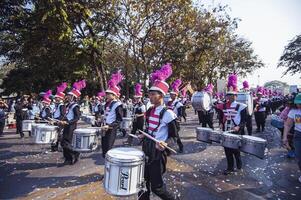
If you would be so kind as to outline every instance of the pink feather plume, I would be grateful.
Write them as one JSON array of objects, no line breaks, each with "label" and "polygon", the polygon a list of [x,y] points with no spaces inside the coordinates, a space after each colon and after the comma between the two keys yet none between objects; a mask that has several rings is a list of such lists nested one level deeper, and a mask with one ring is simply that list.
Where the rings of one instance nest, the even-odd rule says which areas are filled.
[{"label": "pink feather plume", "polygon": [[82,81],[75,82],[73,85],[74,88],[80,91],[81,90],[86,87],[86,81],[84,80],[80,80]]},{"label": "pink feather plume", "polygon": [[103,91],[99,92],[98,92],[97,96],[102,97],[103,97],[107,94]]},{"label": "pink feather plume", "polygon": [[157,80],[161,81],[165,81],[167,78],[171,76],[172,72],[172,68],[170,63],[168,63],[164,65],[160,68],[162,69],[157,70],[151,74],[151,82],[155,82]]},{"label": "pink feather plume", "polygon": [[244,89],[248,89],[249,88],[249,84],[248,81],[244,80],[246,81],[243,81],[243,87]]},{"label": "pink feather plume", "polygon": [[118,70],[117,73],[111,75],[111,79],[109,80],[108,84],[110,87],[114,87],[118,85],[122,80],[123,78],[123,74],[122,76],[121,70]]},{"label": "pink feather plume", "polygon": [[179,79],[175,80],[171,85],[171,88],[174,90],[178,90],[179,87],[182,83],[183,82]]},{"label": "pink feather plume", "polygon": [[57,93],[64,92],[67,87],[67,83],[65,82],[62,83],[62,84],[57,87]]},{"label": "pink feather plume", "polygon": [[44,95],[43,97],[44,99],[49,98],[52,94],[52,90],[48,90]]},{"label": "pink feather plume", "polygon": [[228,78],[228,85],[227,83],[228,88],[232,87],[234,90],[237,89],[237,76],[234,72],[233,74],[230,74]]},{"label": "pink feather plume", "polygon": [[138,83],[135,85],[135,93],[137,94],[141,93],[142,85]]}]

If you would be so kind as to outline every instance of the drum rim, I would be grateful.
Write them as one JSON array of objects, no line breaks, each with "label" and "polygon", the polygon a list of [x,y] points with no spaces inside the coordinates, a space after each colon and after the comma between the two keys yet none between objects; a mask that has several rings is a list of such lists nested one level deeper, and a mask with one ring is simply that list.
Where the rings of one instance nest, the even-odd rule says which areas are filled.
[{"label": "drum rim", "polygon": [[[264,139],[259,137],[246,135],[243,135],[242,138],[242,140],[246,140],[254,142],[262,143],[266,143],[268,142]],[[250,138],[249,137],[261,139],[260,141],[254,140],[253,140]]]},{"label": "drum rim", "polygon": [[43,125],[45,126],[39,126],[41,127],[37,126],[36,129],[40,130],[39,129],[50,131],[55,131],[59,128],[56,126],[54,126],[52,127],[48,125]]}]

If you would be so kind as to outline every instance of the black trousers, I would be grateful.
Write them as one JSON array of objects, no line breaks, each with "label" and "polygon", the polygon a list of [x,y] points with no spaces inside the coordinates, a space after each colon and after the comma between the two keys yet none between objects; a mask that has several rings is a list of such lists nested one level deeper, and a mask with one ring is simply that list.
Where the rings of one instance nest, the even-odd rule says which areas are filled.
[{"label": "black trousers", "polygon": [[198,112],[199,123],[203,126],[201,127],[207,127],[207,125],[211,128],[213,129],[213,117],[214,113],[213,112],[199,111]]},{"label": "black trousers", "polygon": [[114,129],[108,129],[105,134],[101,139],[102,151],[103,158],[105,158],[106,153],[111,149],[112,149],[113,146],[116,138],[117,132],[117,128],[112,128]]},{"label": "black trousers", "polygon": [[22,120],[20,119],[16,119],[16,134],[18,134],[22,137],[24,137],[24,133],[22,131]]},{"label": "black trousers", "polygon": [[72,150],[72,143],[73,133],[76,128],[76,123],[74,124],[68,125],[64,127],[63,134],[63,138],[61,144],[63,148],[63,154],[66,161],[70,161],[73,162],[75,158],[79,156],[80,154],[81,153]]},{"label": "black trousers", "polygon": [[[246,118],[246,126],[248,134],[248,135],[252,135],[252,115],[247,115]],[[244,135],[245,135],[245,131],[243,128],[242,133]]]},{"label": "black trousers", "polygon": [[264,130],[266,121],[266,113],[264,112],[254,112],[255,119],[257,127],[257,130],[260,130],[260,127],[262,131]]},{"label": "black trousers", "polygon": [[[138,130],[143,130],[144,123],[144,119],[140,120],[139,118],[138,120],[133,122],[133,127],[131,133],[131,134],[135,135]],[[128,139],[128,143],[131,144],[133,139],[133,137],[129,136]]]},{"label": "black trousers", "polygon": [[234,157],[236,161],[236,165],[238,169],[241,169],[242,165],[241,157],[240,152],[238,149],[226,148],[226,147],[224,148],[227,161],[227,170],[234,170]]},{"label": "black trousers", "polygon": [[[145,140],[143,143],[143,149],[148,159],[145,165],[145,170],[144,177],[146,184],[146,191],[144,192],[140,192],[138,196],[140,197],[139,200],[150,200],[150,193],[152,192],[162,199],[165,200],[171,200],[178,199],[177,197],[175,198],[173,194],[168,191],[165,184],[163,180],[163,174],[165,173],[166,169],[167,157],[165,152],[162,152],[156,149],[153,148],[155,148],[155,144],[154,142],[149,140]],[[152,151],[154,155],[148,157],[148,156]]]},{"label": "black trousers", "polygon": [[1,120],[0,123],[0,135],[3,135],[3,131],[5,126],[5,120]]}]

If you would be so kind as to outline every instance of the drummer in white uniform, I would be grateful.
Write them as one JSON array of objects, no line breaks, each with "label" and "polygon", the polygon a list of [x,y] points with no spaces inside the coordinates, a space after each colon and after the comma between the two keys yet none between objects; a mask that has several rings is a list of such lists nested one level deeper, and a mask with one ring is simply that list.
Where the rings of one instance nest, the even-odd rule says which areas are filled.
[{"label": "drummer in white uniform", "polygon": [[[236,101],[237,95],[237,78],[236,74],[231,74],[228,79],[228,90],[226,94],[226,103],[217,105],[217,108],[223,110],[222,120],[223,122],[221,129],[224,131],[234,131],[230,133],[237,134],[241,134],[246,122],[246,109],[247,105],[240,103]],[[227,168],[224,172],[225,175],[227,175],[233,172],[234,172],[234,157],[236,161],[236,166],[239,171],[242,167],[242,163],[239,149],[235,149],[224,147],[227,161]]]},{"label": "drummer in white uniform", "polygon": [[147,191],[143,191],[139,193],[139,200],[150,200],[150,193],[153,192],[162,199],[179,199],[171,193],[167,191],[162,175],[166,171],[167,153],[163,145],[169,137],[173,137],[177,134],[176,121],[175,121],[177,117],[174,112],[164,107],[163,98],[168,91],[169,85],[164,81],[172,74],[172,70],[170,64],[166,64],[159,70],[158,70],[151,75],[152,86],[149,90],[149,96],[151,102],[154,106],[149,109],[146,114],[146,129],[148,133],[155,138],[160,141],[156,143],[149,139],[145,138],[141,134],[139,137],[144,139],[142,148],[145,154],[146,158],[145,171],[144,176],[146,183],[146,187]]},{"label": "drummer in white uniform", "polygon": [[267,99],[263,97],[264,89],[263,87],[258,87],[257,90],[257,97],[254,101],[254,114],[257,127],[257,132],[263,131],[265,130],[266,116],[266,109],[268,100]]},{"label": "drummer in white uniform", "polygon": [[103,100],[106,93],[102,91],[100,93],[99,91],[95,99],[95,106],[93,108],[93,112],[95,115],[96,126],[101,126],[103,123],[104,108],[104,104]]},{"label": "drummer in white uniform", "polygon": [[[61,121],[65,117],[66,111],[66,107],[64,103],[65,94],[64,92],[67,87],[67,83],[63,82],[65,83],[63,83],[57,87],[57,91],[55,97],[55,106],[53,114],[53,119]],[[63,128],[64,127],[60,126],[59,127],[58,133],[59,133],[57,141],[51,144],[51,150],[53,151],[57,151],[58,149],[58,145],[61,140],[61,132]]]},{"label": "drummer in white uniform", "polygon": [[122,80],[123,76],[119,70],[118,72],[112,75],[111,78],[108,83],[108,89],[104,92],[106,93],[105,116],[105,126],[103,126],[105,133],[101,140],[102,151],[102,155],[104,159],[106,154],[113,146],[116,138],[117,133],[117,129],[119,128],[122,121],[123,111],[122,104],[119,100],[120,93],[120,89],[118,85]]},{"label": "drummer in white uniform", "polygon": [[43,107],[40,113],[40,119],[45,120],[49,120],[47,119],[52,118],[52,114],[50,106],[51,101],[50,97],[52,93],[52,92],[53,91],[49,90],[43,95],[43,99],[42,101]]},{"label": "drummer in white uniform", "polygon": [[76,100],[76,99],[80,97],[81,93],[81,90],[86,87],[86,83],[84,79],[80,81],[76,82],[73,84],[73,88],[68,94],[66,97],[67,105],[66,111],[66,115],[63,120],[58,123],[59,126],[63,126],[64,127],[63,132],[63,138],[61,144],[63,148],[63,154],[65,159],[64,164],[74,165],[78,160],[80,155],[80,153],[72,150],[72,142],[74,130],[77,128],[77,123],[80,118],[80,107]]},{"label": "drummer in white uniform", "polygon": [[[252,114],[249,114],[249,112],[247,112],[246,125],[247,130],[248,134],[248,135],[252,135]],[[243,83],[243,91],[246,92],[250,92],[249,84],[248,81],[245,80]],[[244,131],[243,129],[243,133],[244,135]]]},{"label": "drummer in white uniform", "polygon": [[[142,86],[141,84],[137,83],[135,86],[134,105],[134,109],[133,107],[134,113],[133,127],[131,133],[131,134],[135,135],[136,134],[138,130],[143,130],[145,117],[146,107],[142,101],[142,98],[143,94],[141,90]],[[129,136],[127,142],[124,144],[131,146],[132,144],[132,137]]]},{"label": "drummer in white uniform", "polygon": [[205,92],[209,94],[210,98],[210,109],[208,111],[204,110],[199,110],[198,113],[199,120],[202,126],[203,127],[207,127],[207,125],[212,129],[214,128],[213,125],[214,107],[213,109],[212,102],[213,88],[214,88],[213,84],[209,83],[204,89]]},{"label": "drummer in white uniform", "polygon": [[[176,115],[177,117],[177,119],[180,123],[183,113],[183,107],[184,107],[180,100],[181,99],[178,99],[179,92],[179,88],[182,82],[180,79],[178,79],[174,81],[171,86],[172,89],[170,93],[170,97],[171,99],[167,104],[168,109],[172,110]],[[182,153],[183,151],[183,145],[181,141],[179,134],[178,137],[176,141],[178,145],[179,148],[179,152]]]}]

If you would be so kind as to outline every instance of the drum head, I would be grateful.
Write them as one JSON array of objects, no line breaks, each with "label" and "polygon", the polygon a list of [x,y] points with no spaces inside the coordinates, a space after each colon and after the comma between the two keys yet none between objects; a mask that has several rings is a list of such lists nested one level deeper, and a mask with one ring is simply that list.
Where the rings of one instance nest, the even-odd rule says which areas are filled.
[{"label": "drum head", "polygon": [[240,136],[233,134],[229,133],[225,132],[227,133],[224,133],[222,134],[228,137],[231,137],[240,138]]},{"label": "drum head", "polygon": [[144,154],[142,151],[135,148],[127,147],[121,147],[117,148],[114,148],[110,150],[107,152],[106,157],[109,157],[111,160],[123,162],[128,162],[139,161],[143,159],[144,158]]},{"label": "drum head", "polygon": [[203,127],[197,127],[196,129],[200,131],[208,131],[212,132],[213,130],[214,129]]},{"label": "drum head", "polygon": [[127,121],[132,121],[132,118],[128,117],[123,117],[122,120]]},{"label": "drum head", "polygon": [[209,109],[210,111],[211,105],[211,98],[209,94],[205,92],[203,92],[203,96],[204,94],[203,99],[203,106],[204,110],[208,111]]},{"label": "drum head", "polygon": [[94,127],[91,127],[87,128],[79,128],[74,130],[75,135],[77,133],[82,134],[80,133],[85,134],[95,134],[97,130],[98,129],[92,128]]},{"label": "drum head", "polygon": [[255,141],[255,142],[266,143],[266,140],[258,137],[253,136],[249,136],[245,135],[241,137],[243,137],[243,139],[245,139]]},{"label": "drum head", "polygon": [[59,127],[55,126],[49,125],[44,125],[42,126],[38,126],[37,128],[45,129],[50,130],[55,130]]}]

